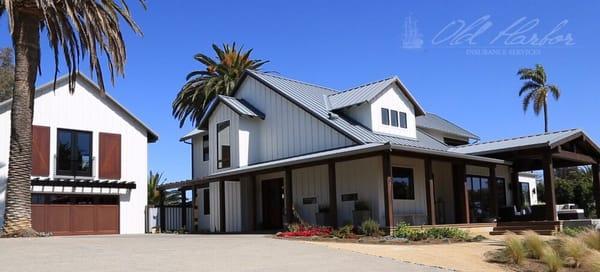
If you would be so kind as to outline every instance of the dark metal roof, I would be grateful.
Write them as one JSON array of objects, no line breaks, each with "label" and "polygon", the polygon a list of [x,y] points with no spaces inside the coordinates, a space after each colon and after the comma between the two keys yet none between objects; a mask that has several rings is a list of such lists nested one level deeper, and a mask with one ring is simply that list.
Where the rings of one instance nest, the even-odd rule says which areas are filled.
[{"label": "dark metal roof", "polygon": [[74,187],[82,187],[105,188],[112,188],[135,189],[137,184],[134,182],[111,180],[100,180],[78,179],[68,179],[36,178],[31,178],[31,186],[51,186]]},{"label": "dark metal roof", "polygon": [[370,102],[383,92],[387,90],[390,85],[397,84],[403,93],[413,105],[417,116],[425,114],[425,111],[400,80],[398,77],[394,76],[389,78],[369,83],[340,92],[328,96],[330,106],[330,110],[335,110]]},{"label": "dark metal roof", "polygon": [[477,140],[481,139],[478,136],[455,124],[435,114],[427,112],[425,115],[419,116],[416,119],[417,127],[427,129],[434,130],[448,134],[467,138]]}]

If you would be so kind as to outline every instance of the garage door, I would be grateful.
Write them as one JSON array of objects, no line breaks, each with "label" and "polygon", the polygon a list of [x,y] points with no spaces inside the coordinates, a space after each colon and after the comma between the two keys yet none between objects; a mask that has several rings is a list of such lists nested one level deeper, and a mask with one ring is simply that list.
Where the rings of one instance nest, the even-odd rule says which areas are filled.
[{"label": "garage door", "polygon": [[73,195],[56,195],[34,194],[32,198],[32,224],[34,229],[41,232],[48,232],[54,235],[81,235],[104,234],[119,234],[119,213],[118,196],[95,196]]}]

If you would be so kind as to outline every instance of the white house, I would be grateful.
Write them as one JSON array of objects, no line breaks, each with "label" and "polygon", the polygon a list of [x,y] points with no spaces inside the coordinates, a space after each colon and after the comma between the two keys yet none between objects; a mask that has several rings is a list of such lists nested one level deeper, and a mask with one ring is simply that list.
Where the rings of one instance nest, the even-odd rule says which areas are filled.
[{"label": "white house", "polygon": [[[148,171],[147,161],[148,151],[148,144],[157,141],[158,135],[108,94],[101,94],[98,86],[82,74],[77,74],[74,94],[69,92],[67,75],[57,79],[55,91],[53,81],[36,89],[33,126],[32,175],[32,222],[34,229],[59,235],[88,234],[143,233],[147,191],[146,186]],[[8,167],[10,128],[10,111],[11,99],[0,104],[0,226],[3,225]]]},{"label": "white house", "polygon": [[[382,226],[391,227],[402,221],[415,225],[432,224],[462,224],[520,220],[555,220],[555,212],[541,203],[534,202],[535,180],[519,179],[519,173],[539,169],[548,174],[555,167],[598,163],[600,148],[579,129],[481,143],[476,135],[437,115],[427,112],[396,76],[345,90],[337,90],[261,72],[247,71],[231,96],[219,96],[211,103],[198,128],[181,138],[192,145],[192,179],[163,185],[162,189],[192,190],[194,206],[194,231],[232,232],[277,229],[298,218],[313,224],[340,225],[350,223],[358,224],[367,217],[377,220]],[[546,174],[544,180],[547,190],[553,188],[553,176]],[[555,203],[554,191],[544,193],[546,203]]]}]

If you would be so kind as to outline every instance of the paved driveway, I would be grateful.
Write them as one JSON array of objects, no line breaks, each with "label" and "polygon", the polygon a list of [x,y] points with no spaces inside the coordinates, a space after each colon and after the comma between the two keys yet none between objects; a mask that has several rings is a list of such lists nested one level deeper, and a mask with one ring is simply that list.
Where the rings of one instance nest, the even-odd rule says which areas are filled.
[{"label": "paved driveway", "polygon": [[61,237],[26,239],[0,239],[0,266],[2,271],[159,271],[322,271],[443,271],[435,268],[406,263],[395,260],[335,249],[303,242],[278,240],[259,235],[135,235],[133,236],[107,236]]}]

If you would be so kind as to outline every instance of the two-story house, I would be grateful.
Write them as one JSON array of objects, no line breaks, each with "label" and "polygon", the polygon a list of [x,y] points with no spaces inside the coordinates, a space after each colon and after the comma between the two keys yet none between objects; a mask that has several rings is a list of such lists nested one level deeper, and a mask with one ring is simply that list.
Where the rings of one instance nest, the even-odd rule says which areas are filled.
[{"label": "two-story house", "polygon": [[[67,76],[57,78],[55,90],[53,81],[36,89],[33,124],[31,189],[32,193],[32,222],[34,230],[61,235],[88,234],[120,234],[144,233],[144,221],[147,198],[146,186],[148,171],[147,161],[148,151],[148,144],[157,141],[158,135],[108,94],[102,94],[98,86],[82,74],[77,74],[74,92],[70,94]],[[0,226],[3,225],[9,157],[11,99],[0,104]]]},{"label": "two-story house", "polygon": [[[192,190],[194,207],[194,231],[237,232],[282,228],[285,224],[298,219],[314,224],[340,225],[349,223],[360,224],[366,214],[387,228],[403,221],[414,225],[492,222],[501,217],[506,218],[528,214],[554,219],[543,207],[531,210],[536,188],[535,177],[519,182],[519,172],[543,169],[548,173],[548,163],[558,166],[580,163],[596,164],[600,153],[596,145],[578,129],[482,143],[476,135],[439,116],[427,112],[398,78],[393,77],[341,91],[261,72],[247,71],[231,96],[219,96],[211,103],[198,128],[181,138],[192,145],[192,179],[163,185],[162,189]],[[553,192],[545,192],[545,198],[549,211],[554,203]],[[592,159],[583,162],[572,159],[580,153]],[[552,175],[544,175],[547,189],[553,182]]]}]

